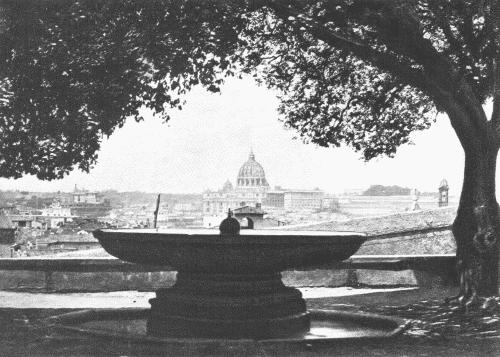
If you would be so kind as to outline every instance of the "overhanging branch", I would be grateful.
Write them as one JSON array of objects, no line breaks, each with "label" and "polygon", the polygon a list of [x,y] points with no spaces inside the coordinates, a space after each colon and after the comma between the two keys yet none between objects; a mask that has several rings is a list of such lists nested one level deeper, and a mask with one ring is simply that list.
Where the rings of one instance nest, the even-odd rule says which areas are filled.
[{"label": "overhanging branch", "polygon": [[400,78],[404,82],[415,88],[420,90],[433,98],[438,103],[442,101],[446,102],[450,94],[440,86],[423,71],[415,68],[407,64],[403,64],[392,55],[377,50],[368,44],[356,40],[339,34],[298,12],[280,2],[273,2],[269,5],[275,12],[276,16],[286,22],[291,16],[297,21],[318,39],[323,41],[334,48],[344,49],[361,59],[373,64],[377,67]]}]

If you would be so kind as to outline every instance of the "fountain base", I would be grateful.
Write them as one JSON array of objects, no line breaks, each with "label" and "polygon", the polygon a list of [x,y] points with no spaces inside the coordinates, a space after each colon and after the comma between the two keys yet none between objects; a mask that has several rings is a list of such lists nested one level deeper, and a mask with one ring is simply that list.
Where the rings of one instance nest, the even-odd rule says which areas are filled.
[{"label": "fountain base", "polygon": [[170,288],[157,290],[155,298],[150,300],[151,308],[147,325],[148,334],[167,337],[194,337],[239,339],[244,338],[259,339],[291,336],[307,332],[310,326],[310,319],[306,309],[306,304],[299,290],[284,286],[280,273],[244,274],[186,273],[178,272],[176,284]]},{"label": "fountain base", "polygon": [[176,344],[180,343],[195,344],[250,343],[257,341],[269,343],[287,343],[326,344],[346,340],[384,339],[397,337],[409,327],[409,323],[403,319],[369,314],[354,313],[339,311],[313,310],[309,311],[310,327],[308,331],[288,337],[264,339],[197,338],[189,337],[164,337],[149,334],[147,330],[147,321],[150,309],[144,308],[139,309],[101,309],[85,310],[58,315],[41,321],[48,329],[65,336],[73,334],[95,336],[113,340],[117,343],[123,342],[128,345],[136,343],[141,345],[145,343],[164,344]]}]

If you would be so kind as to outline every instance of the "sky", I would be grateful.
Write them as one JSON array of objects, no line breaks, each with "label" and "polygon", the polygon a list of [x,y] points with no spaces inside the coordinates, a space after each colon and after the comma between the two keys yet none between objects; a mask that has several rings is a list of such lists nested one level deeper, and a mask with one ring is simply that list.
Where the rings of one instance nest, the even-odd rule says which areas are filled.
[{"label": "sky", "polygon": [[426,131],[413,133],[411,137],[415,144],[402,146],[394,158],[378,158],[367,163],[360,159],[360,155],[347,147],[335,148],[321,148],[292,139],[297,135],[294,131],[285,129],[277,111],[278,100],[273,92],[264,87],[257,86],[251,78],[237,79],[230,78],[226,81],[221,94],[212,94],[198,87],[186,96],[187,102],[182,111],[171,110],[171,121],[162,124],[162,119],[144,110],[145,121],[137,123],[131,118],[108,139],[103,140],[97,164],[88,174],[76,170],[62,180],[50,181],[41,181],[29,176],[16,180],[0,178],[0,190],[24,190],[32,192],[51,191],[71,192],[75,187],[98,191],[113,189],[120,191],[139,191],[155,193],[200,193],[207,189],[215,190],[220,188],[228,178],[234,185],[239,170],[252,149],[256,159],[264,168],[267,180],[273,188],[277,185],[287,188],[321,189],[329,193],[341,193],[345,189],[365,189],[374,184],[393,185],[415,188],[421,191],[436,191],[442,179],[447,178],[450,188],[450,195],[458,196],[462,182],[464,154],[446,115],[438,115],[436,123]]}]

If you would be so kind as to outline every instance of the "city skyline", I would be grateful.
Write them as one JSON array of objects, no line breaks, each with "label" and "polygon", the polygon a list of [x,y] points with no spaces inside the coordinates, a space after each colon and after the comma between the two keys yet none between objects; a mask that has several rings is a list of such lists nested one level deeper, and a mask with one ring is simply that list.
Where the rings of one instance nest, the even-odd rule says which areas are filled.
[{"label": "city skyline", "polygon": [[104,139],[97,164],[89,174],[74,171],[67,177],[58,181],[44,182],[32,177],[25,177],[18,180],[0,179],[0,188],[5,190],[46,191],[71,191],[76,184],[81,188],[98,191],[104,190],[183,193],[200,193],[207,189],[218,190],[228,178],[234,185],[238,169],[247,158],[251,149],[264,168],[271,187],[278,186],[289,188],[319,188],[329,193],[338,193],[346,189],[367,188],[372,184],[393,185],[414,188],[424,191],[436,191],[441,179],[446,178],[450,185],[450,195],[459,195],[463,172],[463,152],[446,116],[438,114],[437,121],[428,131],[411,134],[415,145],[406,145],[400,148],[394,159],[382,158],[366,163],[359,160],[360,155],[347,148],[318,148],[311,144],[305,144],[300,140],[291,140],[297,134],[290,130],[285,130],[277,112],[278,101],[274,93],[263,87],[256,86],[250,78],[244,80],[228,79],[220,94],[210,94],[200,88],[186,95],[187,102],[182,111],[170,110],[171,122],[164,124],[159,117],[153,117],[144,110],[145,122],[137,123],[130,119],[108,139]]}]

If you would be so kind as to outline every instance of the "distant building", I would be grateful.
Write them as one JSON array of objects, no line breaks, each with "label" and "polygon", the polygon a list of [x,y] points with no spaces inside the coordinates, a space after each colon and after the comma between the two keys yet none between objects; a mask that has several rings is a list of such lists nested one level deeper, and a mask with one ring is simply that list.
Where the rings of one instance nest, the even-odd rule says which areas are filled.
[{"label": "distant building", "polygon": [[207,190],[203,195],[203,226],[209,228],[218,226],[221,221],[226,217],[229,209],[233,210],[236,215],[236,210],[243,206],[252,207],[262,207],[292,210],[313,209],[318,209],[322,208],[322,201],[324,197],[324,192],[318,189],[313,190],[295,189],[282,189],[279,185],[272,191],[266,178],[264,170],[261,164],[256,161],[253,151],[251,151],[248,159],[240,168],[236,181],[236,188],[228,179],[220,190],[216,191]]},{"label": "distant building", "polygon": [[74,216],[72,216],[70,208],[61,206],[59,202],[56,202],[49,207],[40,210],[40,217],[36,217],[38,221],[46,223],[49,228],[53,228],[71,221]]},{"label": "distant building", "polygon": [[61,206],[59,203],[55,203],[48,207],[49,208],[40,209],[41,215],[46,216],[69,217],[71,216],[71,212],[70,208]]},{"label": "distant building", "polygon": [[66,208],[70,208],[72,215],[77,216],[93,218],[102,217],[106,216],[111,210],[110,201],[106,199],[102,199],[97,192],[93,192],[82,189],[78,189],[76,185],[74,191],[72,194],[72,202],[68,205],[62,205]]},{"label": "distant building", "polygon": [[438,203],[439,207],[448,206],[449,196],[448,192],[449,188],[448,183],[446,179],[443,179],[440,184],[438,188],[439,192],[439,198]]},{"label": "distant building", "polygon": [[32,226],[32,222],[34,221],[34,217],[33,216],[25,215],[11,215],[8,217],[14,226],[20,228],[31,228]]},{"label": "distant building", "polygon": [[173,209],[173,211],[178,212],[198,212],[199,208],[199,204],[198,207],[194,204],[192,203],[175,203]]},{"label": "distant building", "polygon": [[236,182],[237,184],[235,188],[228,179],[222,189],[217,191],[213,191],[207,190],[203,195],[203,210],[204,216],[222,216],[230,209],[234,210],[243,204],[255,206],[258,203],[262,203],[270,187],[266,179],[263,167],[256,161],[253,151],[251,151],[248,159],[241,167],[238,174]]},{"label": "distant building", "polygon": [[77,204],[97,204],[101,203],[101,200],[98,192],[95,192],[89,191],[83,188],[84,189],[79,189],[75,183],[75,187],[73,192],[71,193],[72,197],[72,203]]},{"label": "distant building", "polygon": [[324,192],[318,189],[314,190],[289,190],[285,191],[284,196],[284,208],[288,210],[301,209],[322,209],[322,201],[324,197]]},{"label": "distant building", "polygon": [[80,203],[97,204],[99,203],[97,198],[97,194],[98,193],[94,192],[75,191],[74,193],[73,191],[73,203]]},{"label": "distant building", "polygon": [[285,191],[280,187],[276,187],[275,190],[271,191],[268,192],[265,199],[263,203],[265,207],[280,208],[284,208],[284,195]]},{"label": "distant building", "polygon": [[258,228],[262,226],[266,212],[262,209],[260,204],[257,204],[256,207],[249,206],[247,205],[237,208],[233,211],[235,217],[240,223],[241,229],[251,229]]},{"label": "distant building", "polygon": [[281,208],[288,210],[315,209],[321,209],[323,206],[323,200],[325,195],[323,191],[318,189],[313,190],[297,189],[287,189],[280,191],[269,191],[264,202],[265,207]]}]

